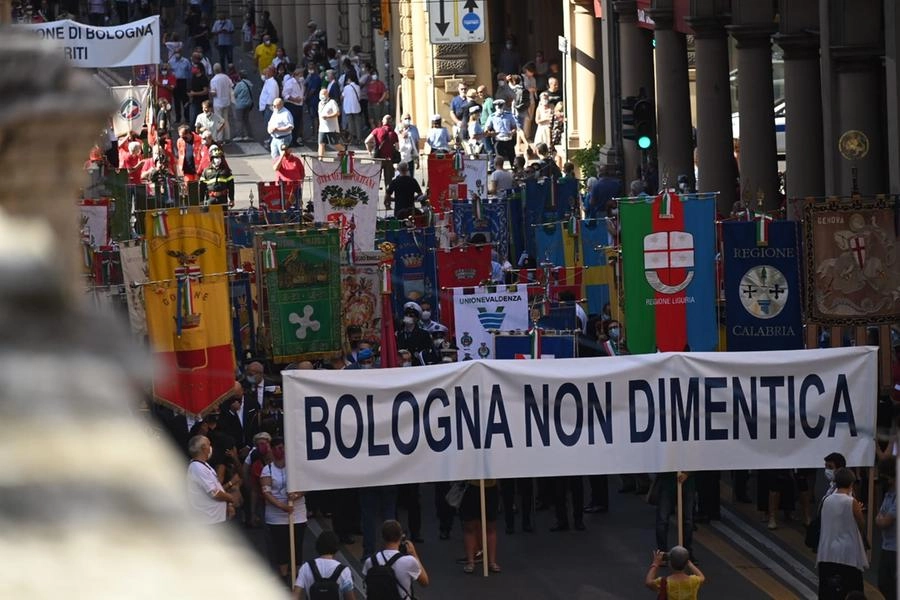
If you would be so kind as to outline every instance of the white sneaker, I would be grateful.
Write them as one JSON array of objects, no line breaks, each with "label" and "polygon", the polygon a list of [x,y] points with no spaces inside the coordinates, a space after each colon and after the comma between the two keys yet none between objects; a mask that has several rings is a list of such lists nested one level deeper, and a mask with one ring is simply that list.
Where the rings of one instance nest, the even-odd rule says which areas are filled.
[{"label": "white sneaker", "polygon": [[770,517],[768,520],[767,527],[770,530],[774,530],[778,528],[777,522],[776,521],[774,517]]}]

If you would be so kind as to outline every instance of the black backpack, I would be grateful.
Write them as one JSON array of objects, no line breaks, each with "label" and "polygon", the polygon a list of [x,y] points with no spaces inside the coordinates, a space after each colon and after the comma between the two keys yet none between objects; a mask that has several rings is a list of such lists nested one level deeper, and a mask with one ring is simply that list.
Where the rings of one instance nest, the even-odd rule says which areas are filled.
[{"label": "black backpack", "polygon": [[[376,553],[370,557],[371,564],[365,576],[366,596],[368,600],[404,600],[413,596],[403,587],[404,592],[402,596],[398,587],[399,583],[392,567],[403,554],[397,553],[385,562],[379,564]],[[383,562],[385,557],[381,552]]]},{"label": "black backpack", "polygon": [[340,600],[341,596],[338,580],[345,566],[341,564],[336,567],[331,575],[327,578],[323,578],[319,571],[315,560],[311,560],[307,562],[310,568],[314,578],[314,582],[306,592],[306,596],[312,600]]}]

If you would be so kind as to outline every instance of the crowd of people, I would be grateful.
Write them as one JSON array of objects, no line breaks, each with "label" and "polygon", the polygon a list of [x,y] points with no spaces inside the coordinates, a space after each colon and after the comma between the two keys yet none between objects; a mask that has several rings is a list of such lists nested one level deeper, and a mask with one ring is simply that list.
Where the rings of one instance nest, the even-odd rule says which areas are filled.
[{"label": "crowd of people", "polygon": [[[293,185],[305,180],[303,162],[292,150],[314,140],[321,158],[327,149],[359,148],[382,160],[386,206],[399,220],[412,216],[424,192],[414,174],[421,169],[420,154],[459,149],[492,158],[487,192],[501,196],[526,178],[574,176],[574,166],[558,160],[565,119],[560,66],[539,53],[525,63],[510,38],[497,59],[495,86],[460,84],[449,105],[450,123],[435,113],[423,136],[408,113],[395,128],[389,89],[358,46],[344,55],[330,45],[320,24],[310,21],[300,57],[287,56],[269,16],[248,13],[240,27],[206,0],[191,0],[182,22],[173,2],[43,2],[37,8],[16,4],[18,21],[74,17],[95,24],[121,23],[158,11],[164,16],[166,58],[153,78],[156,102],[154,125],[144,134],[115,139],[107,157],[91,157],[128,172],[136,211],[150,207],[150,197],[175,206],[167,181],[172,178],[195,184],[201,202],[234,206],[234,179],[223,149],[230,142],[256,140],[272,154],[274,178]],[[238,523],[247,528],[265,526],[269,537],[269,558],[275,570],[300,592],[339,569],[335,552],[361,534],[366,571],[388,564],[405,590],[430,581],[414,546],[424,539],[420,484],[304,493],[287,490],[279,369],[262,359],[244,364],[231,397],[211,414],[195,422],[158,407],[158,414],[191,461],[188,468],[190,502],[200,518],[212,525]],[[875,504],[837,454],[825,458],[828,489],[817,501],[811,471],[756,471],[757,506],[769,529],[776,529],[799,506],[800,522],[819,530],[816,546],[821,598],[846,598],[862,589],[862,573],[868,566],[862,500]],[[497,555],[497,519],[502,513],[507,534],[515,533],[519,515],[521,532],[534,531],[534,511],[553,509],[555,521],[551,531],[585,530],[584,513],[606,513],[610,507],[608,477],[574,477],[485,481],[487,547],[481,548],[480,482],[466,482],[457,503],[450,504],[451,481],[434,484],[439,539],[448,539],[458,515],[463,530],[464,573],[474,573],[476,558],[486,552],[492,573],[502,572]],[[691,537],[696,524],[720,518],[719,472],[623,475],[619,493],[656,493],[656,552],[644,583],[655,592],[668,588],[669,597],[695,597],[705,579],[697,564]],[[455,360],[447,328],[432,319],[432,307],[409,302],[396,334],[397,360],[404,368]],[[881,531],[882,552],[878,568],[878,586],[888,598],[896,595],[896,483],[890,447],[878,468],[885,484],[875,523]],[[628,353],[624,327],[606,308],[598,315],[578,314],[578,356],[614,356]],[[286,369],[368,369],[380,366],[381,340],[363,340],[359,328],[347,329],[348,348],[327,360],[291,364]],[[601,166],[584,184],[583,209],[588,219],[612,216],[623,184]],[[330,517],[332,528],[316,538],[317,559],[308,563],[303,556],[304,525],[312,516]],[[669,528],[679,484],[685,501],[683,545],[671,549]],[[732,473],[735,502],[750,502],[747,471]],[[235,45],[250,55],[261,82],[235,66]],[[631,182],[630,194],[655,193],[658,182],[645,179]],[[349,572],[337,571],[343,598],[353,598]],[[495,255],[492,276],[501,281],[510,263]],[[251,111],[261,112],[265,131],[253,131]],[[300,574],[290,582],[291,555]],[[398,522],[398,507],[405,509],[406,524]],[[672,570],[666,578],[657,576],[664,564]],[[299,206],[301,186],[295,185],[295,200]],[[140,219],[135,219],[135,234],[142,234]]]}]

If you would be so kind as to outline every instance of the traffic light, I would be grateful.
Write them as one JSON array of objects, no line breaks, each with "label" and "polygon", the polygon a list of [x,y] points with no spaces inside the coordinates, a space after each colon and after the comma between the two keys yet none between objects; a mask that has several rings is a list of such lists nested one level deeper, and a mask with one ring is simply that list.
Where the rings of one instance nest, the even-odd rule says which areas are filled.
[{"label": "traffic light", "polygon": [[634,107],[639,98],[633,96],[623,97],[621,103],[621,111],[622,133],[623,139],[636,140],[635,119]]},{"label": "traffic light", "polygon": [[635,139],[639,147],[643,150],[650,150],[654,144],[655,133],[654,128],[654,113],[653,106],[649,100],[644,98],[639,98],[634,105],[632,111],[634,126],[634,137],[629,139]]}]

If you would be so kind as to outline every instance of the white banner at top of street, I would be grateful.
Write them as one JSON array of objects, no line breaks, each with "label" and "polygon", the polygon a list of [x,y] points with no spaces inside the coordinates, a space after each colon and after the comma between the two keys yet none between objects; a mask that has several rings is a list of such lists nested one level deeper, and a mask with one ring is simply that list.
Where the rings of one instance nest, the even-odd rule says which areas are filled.
[{"label": "white banner at top of street", "polygon": [[430,39],[433,44],[481,43],[485,41],[484,20],[484,4],[486,0],[428,0],[429,24]]}]

